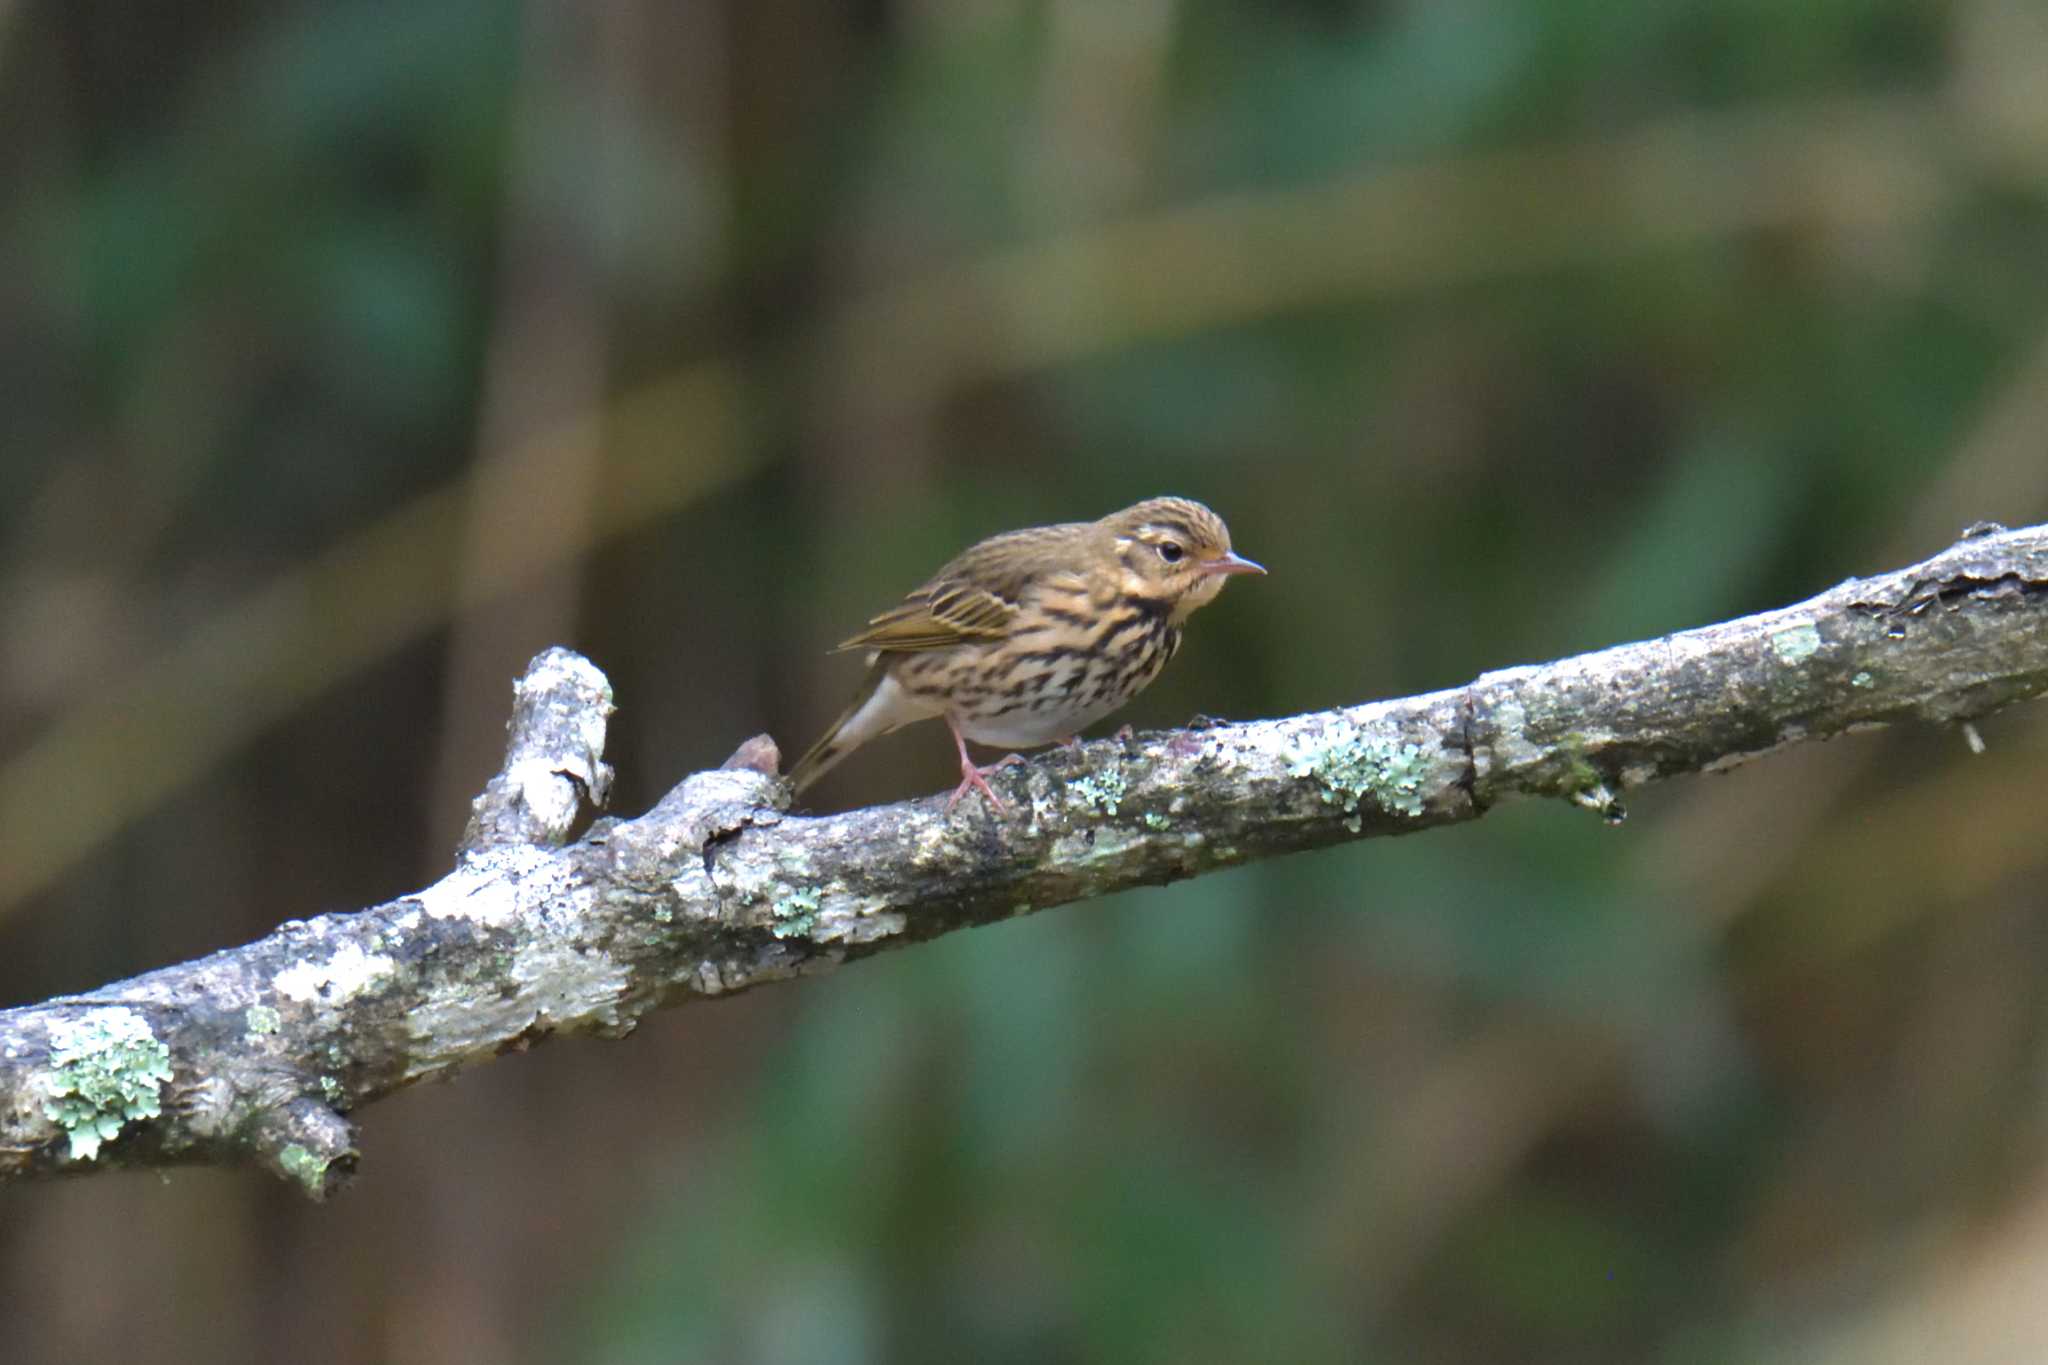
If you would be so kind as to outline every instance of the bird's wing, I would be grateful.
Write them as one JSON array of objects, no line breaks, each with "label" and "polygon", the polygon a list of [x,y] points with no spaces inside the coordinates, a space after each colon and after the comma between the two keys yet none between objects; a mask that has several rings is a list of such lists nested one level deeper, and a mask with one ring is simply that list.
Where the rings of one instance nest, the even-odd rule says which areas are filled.
[{"label": "bird's wing", "polygon": [[909,596],[902,604],[873,618],[866,629],[836,646],[839,651],[866,649],[913,651],[943,648],[972,640],[1002,638],[1019,611],[1019,602],[995,590],[954,580],[937,579]]},{"label": "bird's wing", "polygon": [[1068,530],[1061,527],[995,537],[971,548],[941,569],[933,579],[906,597],[903,603],[871,619],[866,629],[836,646],[837,651],[878,650],[909,652],[944,648],[971,641],[1003,638],[1013,630],[1027,593],[1045,573],[1048,560],[1042,553],[1018,553],[1024,549],[1043,548],[1025,537],[1042,538],[1045,532]]}]

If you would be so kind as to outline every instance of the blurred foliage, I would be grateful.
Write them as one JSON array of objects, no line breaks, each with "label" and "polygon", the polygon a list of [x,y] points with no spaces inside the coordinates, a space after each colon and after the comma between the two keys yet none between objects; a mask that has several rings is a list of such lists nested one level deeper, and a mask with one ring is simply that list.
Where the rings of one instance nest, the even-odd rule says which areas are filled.
[{"label": "blurred foliage", "polygon": [[[1273,575],[1226,594],[1127,720],[1283,713],[1407,691],[1761,608],[1933,551],[1972,520],[2037,521],[2048,507],[2048,15],[2029,0],[1541,0],[1071,0],[556,5],[0,6],[0,962],[0,1001],[34,1001],[261,935],[281,920],[378,901],[435,877],[501,739],[507,682],[546,643],[586,649],[615,681],[621,811],[764,729],[800,749],[855,680],[824,648],[974,537],[1176,491],[1210,501]],[[396,1361],[1614,1361],[2040,1359],[2048,1346],[2024,1273],[2047,1255],[2041,793],[2048,724],[2026,709],[1990,722],[1982,759],[1949,734],[1902,732],[1783,754],[1730,775],[1638,793],[1619,834],[1571,810],[1504,808],[1476,826],[1246,869],[956,937],[823,979],[654,1018],[626,1045],[561,1044],[371,1110],[363,1181],[330,1210],[236,1175],[97,1180],[0,1192],[0,1287],[12,1359]],[[944,737],[912,731],[863,751],[817,790],[824,807],[930,792],[948,780]]]}]

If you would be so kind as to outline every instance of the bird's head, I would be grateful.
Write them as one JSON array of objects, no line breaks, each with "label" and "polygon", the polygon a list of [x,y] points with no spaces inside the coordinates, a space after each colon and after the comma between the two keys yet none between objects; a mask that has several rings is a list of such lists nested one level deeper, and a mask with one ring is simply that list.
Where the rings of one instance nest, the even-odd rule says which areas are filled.
[{"label": "bird's head", "polygon": [[1229,530],[1220,517],[1199,502],[1167,496],[1148,500],[1104,517],[1098,524],[1110,533],[1125,595],[1165,603],[1175,625],[1217,596],[1229,576],[1246,573],[1264,574],[1263,567],[1232,552]]}]

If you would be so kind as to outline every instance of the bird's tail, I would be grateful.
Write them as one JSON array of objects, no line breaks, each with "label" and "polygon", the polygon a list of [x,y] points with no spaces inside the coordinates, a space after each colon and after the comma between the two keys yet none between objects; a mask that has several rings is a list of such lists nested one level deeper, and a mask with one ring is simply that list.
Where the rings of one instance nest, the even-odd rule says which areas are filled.
[{"label": "bird's tail", "polygon": [[790,769],[788,775],[795,793],[800,793],[878,731],[871,725],[858,726],[853,724],[873,700],[884,676],[883,670],[878,666],[870,668],[858,691],[844,711]]}]

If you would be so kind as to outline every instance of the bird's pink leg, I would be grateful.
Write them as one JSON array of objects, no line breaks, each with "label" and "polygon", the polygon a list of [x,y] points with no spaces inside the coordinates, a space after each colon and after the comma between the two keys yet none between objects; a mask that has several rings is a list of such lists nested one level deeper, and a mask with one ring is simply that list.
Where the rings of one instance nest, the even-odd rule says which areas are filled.
[{"label": "bird's pink leg", "polygon": [[948,799],[947,806],[948,813],[969,790],[978,788],[997,813],[1007,813],[1007,806],[987,784],[985,776],[1003,767],[1023,761],[1020,755],[1013,752],[1006,755],[996,763],[983,768],[974,764],[967,750],[964,737],[952,716],[946,715],[946,722],[955,740],[961,766],[962,780]]}]

